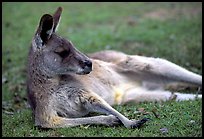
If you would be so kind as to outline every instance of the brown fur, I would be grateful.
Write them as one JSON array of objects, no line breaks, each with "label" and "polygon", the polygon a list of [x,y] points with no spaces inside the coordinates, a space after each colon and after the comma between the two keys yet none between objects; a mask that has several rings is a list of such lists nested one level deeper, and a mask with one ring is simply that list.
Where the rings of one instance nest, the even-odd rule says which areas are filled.
[{"label": "brown fur", "polygon": [[[27,84],[28,96],[30,104],[31,105],[36,126],[48,128],[70,127],[85,124],[101,124],[109,126],[117,125],[122,123],[126,128],[134,128],[139,127],[145,123],[148,119],[136,120],[130,120],[110,106],[117,104],[124,104],[130,102],[157,101],[165,101],[175,99],[176,101],[194,99],[197,97],[201,98],[203,95],[183,94],[163,90],[168,83],[176,83],[180,82],[200,86],[202,85],[202,77],[166,60],[157,58],[150,58],[134,55],[127,55],[121,52],[111,51],[103,51],[92,54],[88,56],[78,51],[70,41],[63,38],[56,34],[56,29],[59,23],[62,10],[60,6],[53,15],[46,14],[42,16],[40,23],[33,38],[31,47],[29,52],[28,63],[28,80]],[[86,117],[90,112],[98,112],[106,115]]]}]

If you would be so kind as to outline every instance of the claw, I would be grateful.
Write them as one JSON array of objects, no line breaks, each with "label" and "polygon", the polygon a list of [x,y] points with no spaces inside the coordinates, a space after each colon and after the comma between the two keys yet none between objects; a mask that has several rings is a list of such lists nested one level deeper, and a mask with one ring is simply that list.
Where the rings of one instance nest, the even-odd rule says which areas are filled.
[{"label": "claw", "polygon": [[149,118],[144,118],[142,120],[136,121],[138,122],[130,127],[132,128],[139,128],[145,123],[151,119]]}]

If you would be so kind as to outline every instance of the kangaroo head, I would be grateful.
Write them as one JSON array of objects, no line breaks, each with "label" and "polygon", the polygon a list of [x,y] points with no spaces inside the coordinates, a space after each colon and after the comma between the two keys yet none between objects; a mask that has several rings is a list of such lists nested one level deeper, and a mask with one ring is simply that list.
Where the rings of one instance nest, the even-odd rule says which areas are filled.
[{"label": "kangaroo head", "polygon": [[66,74],[70,73],[83,74],[87,74],[91,72],[92,70],[92,63],[90,59],[82,53],[78,51],[70,41],[57,35],[55,32],[58,26],[60,20],[61,12],[62,14],[62,9],[60,6],[53,15],[46,14],[42,16],[38,27],[34,37],[32,41],[32,49],[34,57],[36,57],[39,65],[38,65],[40,69],[44,69],[47,72],[51,74]]}]

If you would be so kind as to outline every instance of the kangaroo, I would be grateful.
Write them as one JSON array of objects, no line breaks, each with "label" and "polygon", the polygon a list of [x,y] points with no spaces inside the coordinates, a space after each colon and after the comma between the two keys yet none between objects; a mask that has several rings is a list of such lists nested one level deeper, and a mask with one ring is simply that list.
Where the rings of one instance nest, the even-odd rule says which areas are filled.
[{"label": "kangaroo", "polygon": [[[164,88],[168,85],[174,83],[183,83],[189,85],[193,85],[198,87],[202,87],[202,76],[189,71],[179,66],[164,59],[140,56],[136,55],[128,55],[121,52],[113,51],[104,51],[98,52],[88,55],[82,53],[74,46],[72,42],[56,34],[62,11],[62,7],[59,7],[53,15],[48,14],[44,14],[41,18],[40,22],[32,41],[28,57],[28,70],[27,85],[28,99],[34,116],[35,126],[43,128],[57,128],[72,127],[87,124],[99,124],[109,126],[113,126],[122,124],[127,128],[140,128],[149,118],[144,118],[139,120],[129,119],[112,107],[114,105],[122,105],[131,102],[137,103],[147,101],[153,101],[162,102],[174,99],[175,101],[192,100],[198,98],[202,98],[202,95],[189,94],[185,94],[177,92],[172,92]],[[91,112],[101,113],[101,115],[93,116],[86,116]]]}]

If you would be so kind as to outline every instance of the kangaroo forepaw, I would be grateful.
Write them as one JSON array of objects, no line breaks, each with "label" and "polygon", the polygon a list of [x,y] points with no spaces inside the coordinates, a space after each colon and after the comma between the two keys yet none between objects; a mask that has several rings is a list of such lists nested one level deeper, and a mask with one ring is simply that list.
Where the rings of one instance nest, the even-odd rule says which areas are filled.
[{"label": "kangaroo forepaw", "polygon": [[130,126],[130,128],[139,128],[145,123],[151,119],[149,118],[144,118],[141,120],[136,120],[135,123]]}]

